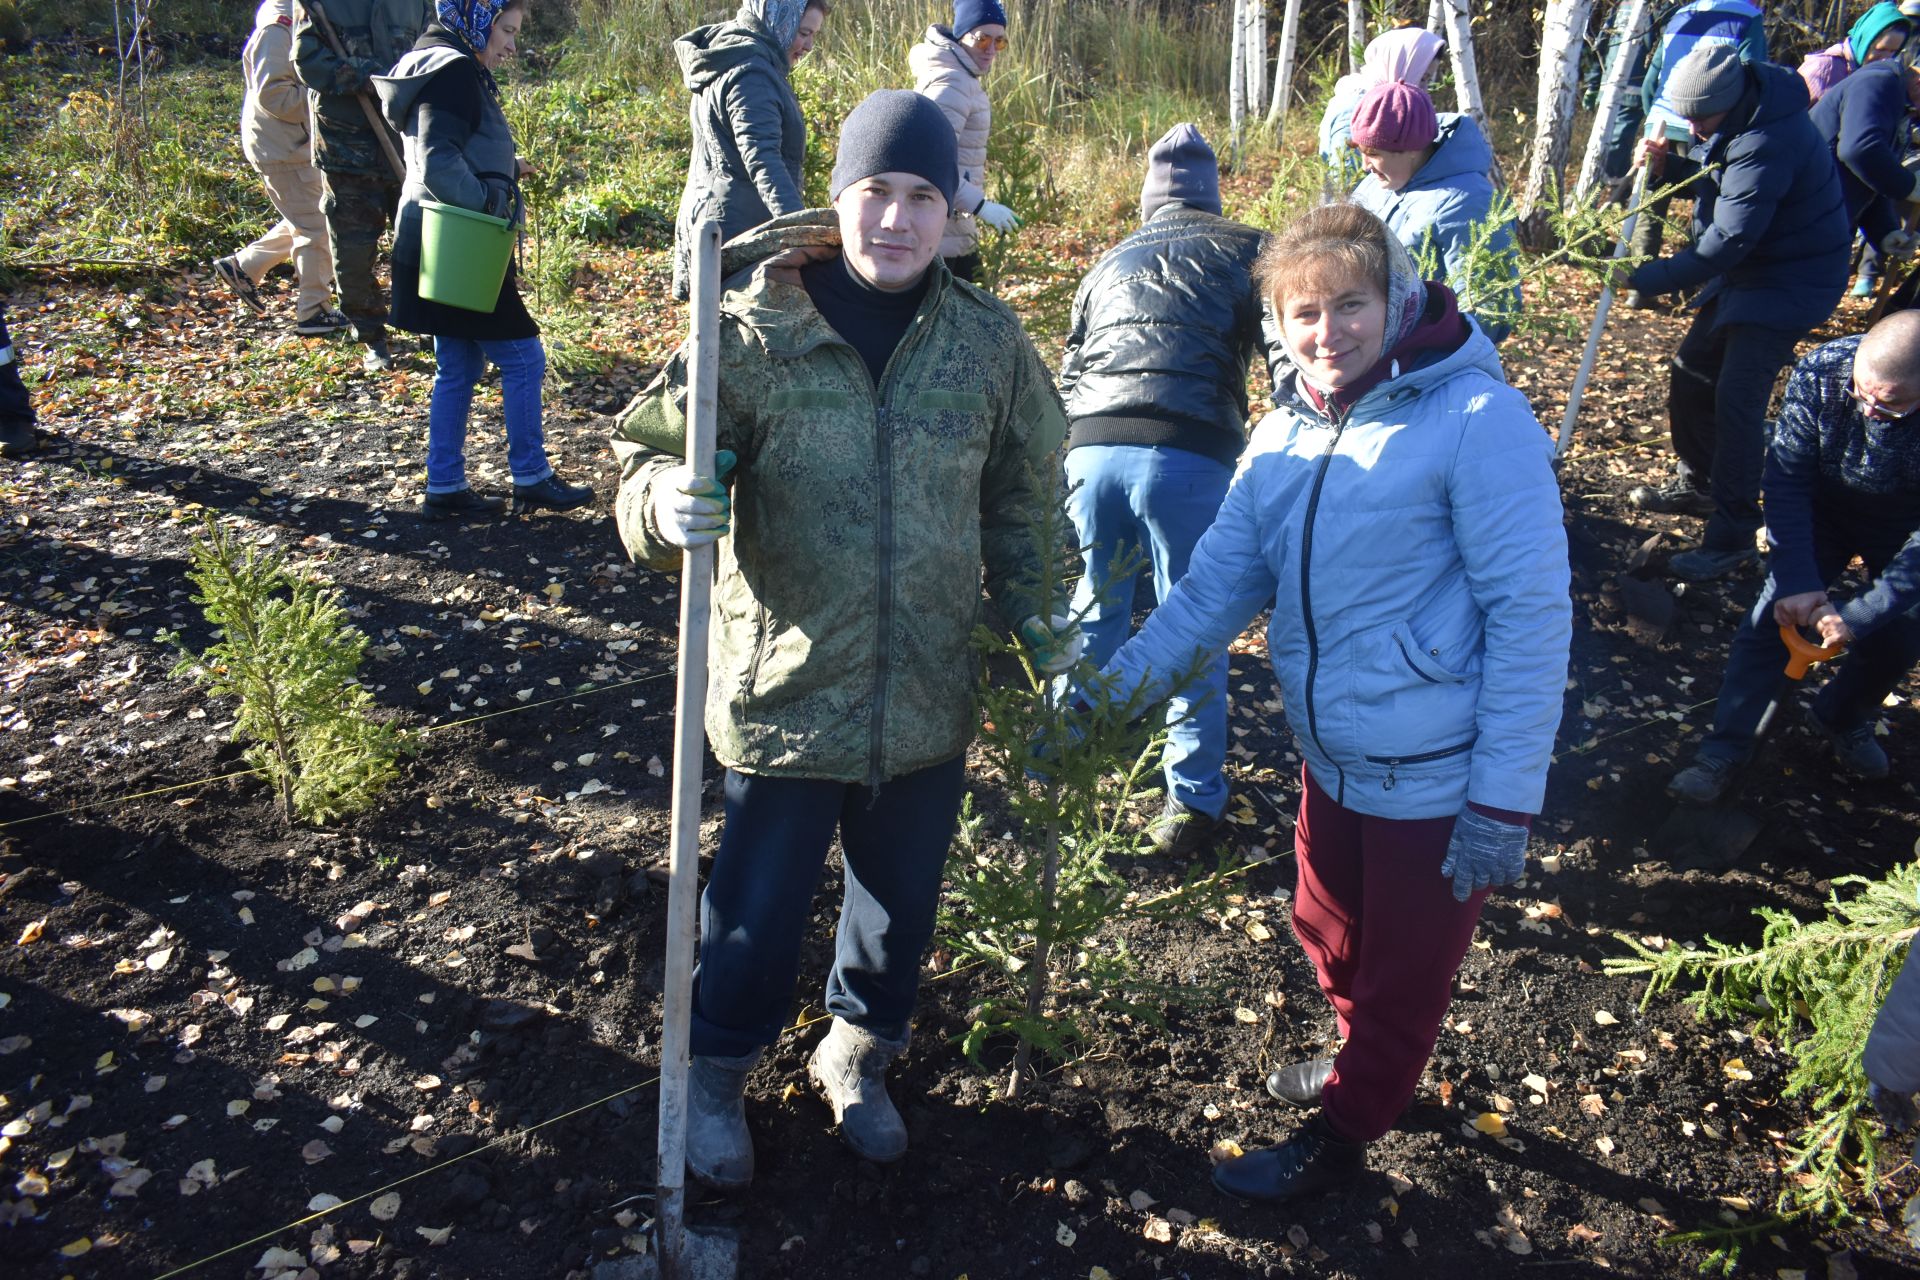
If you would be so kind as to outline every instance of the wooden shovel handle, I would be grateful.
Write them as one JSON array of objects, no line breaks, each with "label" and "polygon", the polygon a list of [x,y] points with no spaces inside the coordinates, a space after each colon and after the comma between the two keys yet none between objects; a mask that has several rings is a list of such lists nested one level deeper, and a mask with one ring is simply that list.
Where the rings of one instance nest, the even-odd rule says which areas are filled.
[{"label": "wooden shovel handle", "polygon": [[1795,680],[1803,679],[1812,664],[1830,660],[1844,652],[1845,645],[1820,646],[1804,638],[1796,628],[1782,623],[1779,628],[1781,637],[1789,652],[1789,659],[1785,669],[1787,675]]}]

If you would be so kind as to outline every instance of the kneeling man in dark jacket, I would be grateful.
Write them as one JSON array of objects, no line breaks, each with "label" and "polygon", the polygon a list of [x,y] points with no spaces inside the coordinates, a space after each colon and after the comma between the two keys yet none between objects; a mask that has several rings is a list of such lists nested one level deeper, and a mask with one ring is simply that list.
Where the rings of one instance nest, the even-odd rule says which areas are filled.
[{"label": "kneeling man in dark jacket", "polygon": [[1704,286],[1694,321],[1673,357],[1669,404],[1672,443],[1679,460],[1675,479],[1664,486],[1634,489],[1629,499],[1641,509],[1709,517],[1700,547],[1672,557],[1670,570],[1690,581],[1719,577],[1754,559],[1765,436],[1764,419],[1774,383],[1805,335],[1828,318],[1845,288],[1852,231],[1831,151],[1808,116],[1806,86],[1795,73],[1772,64],[1743,64],[1731,45],[1716,45],[1690,53],[1675,67],[1666,92],[1698,140],[1692,162],[1666,156],[1664,144],[1647,144],[1654,174],[1669,184],[1707,168],[1694,182],[1694,240],[1687,248],[1634,269],[1629,286],[1647,296]]},{"label": "kneeling man in dark jacket", "polygon": [[[1216,157],[1194,125],[1178,124],[1151,147],[1141,206],[1143,226],[1107,253],[1084,278],[1077,295],[1059,383],[1071,424],[1065,467],[1072,490],[1068,507],[1085,550],[1085,567],[1074,602],[1092,662],[1104,664],[1129,634],[1134,573],[1115,574],[1144,552],[1150,559],[1157,599],[1164,602],[1221,505],[1245,440],[1248,367],[1260,335],[1260,308],[1250,273],[1263,241],[1260,232],[1222,217]],[[1169,739],[1164,752],[1167,804],[1151,833],[1162,852],[1196,853],[1212,835],[1226,806],[1227,666],[1224,654],[1169,704]]]}]

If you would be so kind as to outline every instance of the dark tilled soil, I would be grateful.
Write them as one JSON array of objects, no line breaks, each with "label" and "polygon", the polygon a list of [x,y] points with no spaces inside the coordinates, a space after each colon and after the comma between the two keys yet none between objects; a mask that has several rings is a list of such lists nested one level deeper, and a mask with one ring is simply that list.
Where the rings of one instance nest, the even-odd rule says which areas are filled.
[{"label": "dark tilled soil", "polygon": [[[35,1276],[238,1275],[558,1277],[631,1257],[651,1209],[675,598],[672,580],[627,566],[606,511],[614,479],[601,419],[644,370],[561,386],[548,427],[560,470],[599,489],[596,514],[447,527],[413,515],[425,424],[425,363],[317,412],[235,424],[150,414],[134,426],[56,405],[57,449],[0,471],[0,931],[0,1114],[12,1124],[0,1208],[15,1272]],[[1216,998],[1169,1014],[1166,1029],[1112,1024],[1081,1060],[1051,1065],[1016,1104],[1000,1096],[1005,1045],[979,1070],[953,1048],[985,978],[931,962],[915,1046],[894,1080],[914,1141],[902,1165],[881,1170],[846,1152],[806,1080],[838,878],[822,886],[794,1030],[753,1076],[750,1107],[761,1167],[749,1194],[695,1200],[693,1219],[741,1233],[744,1276],[1145,1277],[1689,1274],[1705,1252],[1659,1245],[1667,1232],[1761,1221],[1781,1186],[1776,1153],[1807,1112],[1781,1097],[1782,1054],[1663,997],[1642,1015],[1637,983],[1598,974],[1619,930],[1646,939],[1753,938],[1758,904],[1816,911],[1834,875],[1877,872],[1910,855],[1915,829],[1916,688],[1886,713],[1897,780],[1867,787],[1837,777],[1814,740],[1790,722],[1753,773],[1745,801],[1762,830],[1736,865],[1682,868],[1661,787],[1709,716],[1726,639],[1759,576],[1686,592],[1664,629],[1633,621],[1649,592],[1618,583],[1633,549],[1683,521],[1643,518],[1623,496],[1662,467],[1664,361],[1681,321],[1642,313],[1619,321],[1566,481],[1576,587],[1575,665],[1532,878],[1490,905],[1419,1098],[1353,1191],[1274,1211],[1226,1201],[1208,1183],[1209,1148],[1274,1140],[1292,1120],[1259,1086],[1269,1066],[1324,1049],[1333,1026],[1287,926],[1296,766],[1256,635],[1235,659],[1235,785],[1252,805],[1233,842],[1248,862],[1227,910],[1172,926],[1121,925],[1156,976],[1209,984]],[[232,710],[174,676],[163,628],[206,642],[181,572],[201,510],[309,559],[340,585],[373,644],[365,675],[386,715],[435,729],[380,811],[319,831],[286,828],[267,790],[246,768],[227,736]],[[1746,1243],[1743,1274],[1912,1275],[1892,1201],[1841,1231],[1765,1230]],[[1516,341],[1507,364],[1551,425],[1580,347],[1574,339]],[[502,483],[494,402],[482,400],[471,446],[480,483]],[[209,305],[199,342],[227,341],[247,327]],[[1177,882],[1179,870],[1146,861],[1128,873],[1149,892]],[[18,327],[24,351],[54,335],[29,309]],[[1504,1116],[1504,1141],[1473,1127],[1484,1113]]]}]

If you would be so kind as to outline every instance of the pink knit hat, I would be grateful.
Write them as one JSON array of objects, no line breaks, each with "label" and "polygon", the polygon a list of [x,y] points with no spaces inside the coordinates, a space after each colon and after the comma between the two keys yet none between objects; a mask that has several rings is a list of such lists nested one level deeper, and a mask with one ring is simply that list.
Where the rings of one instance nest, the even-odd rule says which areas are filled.
[{"label": "pink knit hat", "polygon": [[1373,87],[1361,98],[1352,115],[1351,138],[1355,146],[1384,151],[1413,151],[1422,149],[1434,142],[1438,134],[1438,120],[1433,102],[1424,90],[1404,82],[1390,81]]}]

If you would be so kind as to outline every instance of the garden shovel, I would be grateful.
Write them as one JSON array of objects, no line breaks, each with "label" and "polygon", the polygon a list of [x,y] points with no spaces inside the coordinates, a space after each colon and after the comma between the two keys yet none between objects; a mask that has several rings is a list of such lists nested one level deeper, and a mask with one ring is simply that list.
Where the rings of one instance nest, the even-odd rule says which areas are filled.
[{"label": "garden shovel", "polygon": [[[1678,870],[1724,870],[1730,868],[1745,852],[1765,825],[1760,817],[1740,807],[1737,800],[1747,772],[1743,766],[1719,801],[1709,807],[1680,803],[1655,834],[1652,844],[1670,858]],[[1844,651],[1841,646],[1820,647],[1804,639],[1795,627],[1781,625],[1780,633],[1790,655],[1784,671],[1795,682],[1803,679],[1812,664],[1832,659]],[[1756,729],[1756,749],[1767,740],[1778,712],[1780,700],[1777,696],[1767,706]]]},{"label": "garden shovel", "polygon": [[[708,637],[715,550],[711,543],[683,552],[671,814],[670,859],[660,1075],[656,1207],[658,1254],[635,1261],[656,1264],[617,1272],[622,1280],[735,1280],[739,1241],[729,1235],[688,1230],[685,1224],[685,1149],[692,976],[694,958],[705,708],[708,685]],[[697,475],[712,475],[714,465],[719,351],[720,225],[704,220],[694,230],[691,261],[691,306],[685,460]]]}]

